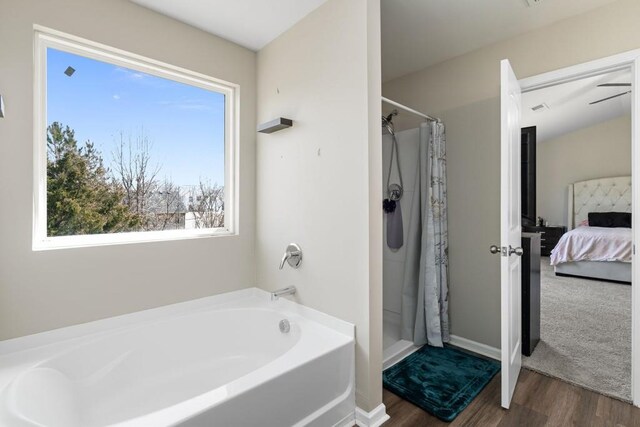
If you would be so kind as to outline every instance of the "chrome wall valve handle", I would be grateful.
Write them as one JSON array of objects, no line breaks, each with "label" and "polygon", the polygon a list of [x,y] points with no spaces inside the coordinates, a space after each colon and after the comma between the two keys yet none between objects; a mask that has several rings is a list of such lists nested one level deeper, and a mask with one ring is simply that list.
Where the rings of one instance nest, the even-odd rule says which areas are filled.
[{"label": "chrome wall valve handle", "polygon": [[302,260],[302,251],[300,247],[294,243],[289,244],[283,257],[280,263],[279,268],[281,271],[283,268],[286,261],[292,268],[298,268]]}]

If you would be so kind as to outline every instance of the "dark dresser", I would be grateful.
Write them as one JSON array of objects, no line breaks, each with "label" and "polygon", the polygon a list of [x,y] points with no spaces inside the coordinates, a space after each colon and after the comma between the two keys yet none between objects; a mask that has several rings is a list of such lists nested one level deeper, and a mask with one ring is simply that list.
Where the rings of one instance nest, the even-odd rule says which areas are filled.
[{"label": "dark dresser", "polygon": [[557,244],[561,237],[568,230],[563,226],[523,226],[522,229],[523,233],[537,233],[541,234],[540,251],[541,256],[550,256],[553,249]]},{"label": "dark dresser", "polygon": [[522,283],[521,287],[522,309],[522,354],[526,356],[530,356],[540,339],[540,271],[541,233],[522,233],[521,243],[524,252],[522,258]]}]

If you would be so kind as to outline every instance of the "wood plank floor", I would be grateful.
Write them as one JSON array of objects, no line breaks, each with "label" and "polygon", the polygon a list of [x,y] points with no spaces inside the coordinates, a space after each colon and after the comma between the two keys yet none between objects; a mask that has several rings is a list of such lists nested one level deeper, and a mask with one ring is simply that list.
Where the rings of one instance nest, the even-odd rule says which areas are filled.
[{"label": "wood plank floor", "polygon": [[636,408],[631,405],[535,372],[522,369],[511,407],[507,412],[500,407],[500,374],[496,376],[473,402],[451,423],[442,422],[419,408],[384,389],[383,401],[391,418],[383,427],[440,426],[535,427],[542,426],[557,427],[564,426],[591,427],[640,427],[640,408]]}]

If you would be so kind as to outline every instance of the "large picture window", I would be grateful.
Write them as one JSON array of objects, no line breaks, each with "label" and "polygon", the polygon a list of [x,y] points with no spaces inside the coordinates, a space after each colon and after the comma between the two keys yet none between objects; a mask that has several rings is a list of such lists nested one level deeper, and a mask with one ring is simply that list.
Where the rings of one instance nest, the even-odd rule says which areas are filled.
[{"label": "large picture window", "polygon": [[235,124],[236,86],[216,79],[82,40],[36,30],[36,97],[34,249],[119,243],[208,236],[233,233]]}]

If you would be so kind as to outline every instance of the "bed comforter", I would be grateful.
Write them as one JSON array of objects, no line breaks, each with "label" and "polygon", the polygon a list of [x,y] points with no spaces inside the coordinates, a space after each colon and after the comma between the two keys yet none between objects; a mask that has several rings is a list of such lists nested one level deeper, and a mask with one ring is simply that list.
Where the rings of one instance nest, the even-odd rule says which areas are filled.
[{"label": "bed comforter", "polygon": [[568,232],[563,235],[554,249],[552,250],[550,260],[552,265],[557,265],[563,263],[578,261],[610,261],[631,262],[632,256],[632,236],[630,228],[581,227],[579,227]]}]

